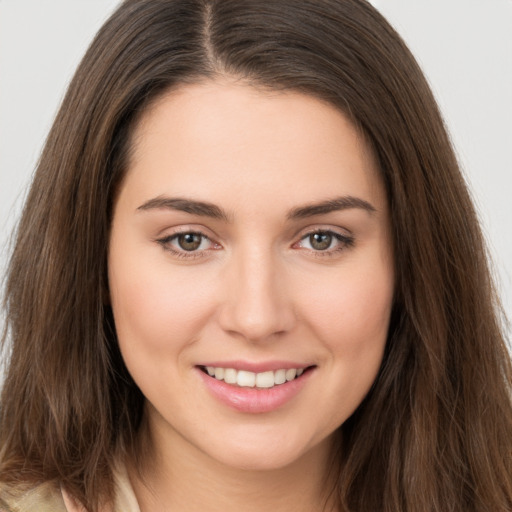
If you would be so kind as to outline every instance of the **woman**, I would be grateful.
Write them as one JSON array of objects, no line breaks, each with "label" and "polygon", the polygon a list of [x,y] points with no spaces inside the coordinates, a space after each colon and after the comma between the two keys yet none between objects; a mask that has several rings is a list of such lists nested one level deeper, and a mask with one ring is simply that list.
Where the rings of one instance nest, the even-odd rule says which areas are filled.
[{"label": "woman", "polygon": [[76,73],[48,139],[18,231],[6,289],[8,328],[13,342],[0,416],[2,510],[183,510],[208,509],[370,511],[506,511],[512,508],[510,365],[478,223],[432,95],[416,63],[398,36],[372,7],[363,1],[173,0],[127,0],[100,31]]}]

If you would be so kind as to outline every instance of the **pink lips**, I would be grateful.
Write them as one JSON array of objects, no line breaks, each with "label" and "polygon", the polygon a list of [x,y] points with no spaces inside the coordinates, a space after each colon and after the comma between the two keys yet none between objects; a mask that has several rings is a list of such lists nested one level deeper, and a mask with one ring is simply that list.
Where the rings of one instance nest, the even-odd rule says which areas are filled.
[{"label": "pink lips", "polygon": [[[312,369],[306,371],[299,377],[295,379],[271,388],[263,389],[244,387],[226,383],[209,376],[199,367],[197,367],[198,374],[209,391],[217,400],[235,410],[245,413],[267,413],[278,409],[293,399],[305,385],[313,372]],[[263,365],[241,362],[215,363],[207,366],[224,367],[234,367],[238,370],[252,371],[256,373],[266,371],[302,367],[290,363],[278,362]]]}]

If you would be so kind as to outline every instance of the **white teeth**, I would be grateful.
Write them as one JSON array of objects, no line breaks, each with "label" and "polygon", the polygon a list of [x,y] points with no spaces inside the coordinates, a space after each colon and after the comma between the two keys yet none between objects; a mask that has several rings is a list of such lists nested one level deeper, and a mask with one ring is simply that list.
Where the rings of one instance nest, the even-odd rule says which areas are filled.
[{"label": "white teeth", "polygon": [[276,385],[283,384],[285,381],[286,383],[286,370],[282,369],[281,370],[277,370],[274,374],[274,381]]},{"label": "white teeth", "polygon": [[289,369],[287,371],[286,369],[286,374],[285,374],[287,382],[292,380],[296,377],[297,371],[296,369]]},{"label": "white teeth", "polygon": [[274,371],[269,371],[257,373],[243,370],[238,370],[231,368],[214,367],[208,366],[205,369],[210,376],[218,380],[222,380],[229,384],[235,384],[241,387],[271,388],[276,385],[280,385],[299,377],[304,373],[304,369],[281,369]]},{"label": "white teeth", "polygon": [[237,372],[235,369],[229,368],[224,370],[224,380],[226,383],[233,384],[237,383]]},{"label": "white teeth", "polygon": [[237,379],[237,383],[239,386],[246,387],[254,387],[256,382],[256,374],[252,372],[245,371],[239,370],[241,371],[238,371]]},{"label": "white teeth", "polygon": [[269,371],[265,372],[256,374],[256,387],[263,388],[270,388],[274,386],[274,372],[272,371]]}]

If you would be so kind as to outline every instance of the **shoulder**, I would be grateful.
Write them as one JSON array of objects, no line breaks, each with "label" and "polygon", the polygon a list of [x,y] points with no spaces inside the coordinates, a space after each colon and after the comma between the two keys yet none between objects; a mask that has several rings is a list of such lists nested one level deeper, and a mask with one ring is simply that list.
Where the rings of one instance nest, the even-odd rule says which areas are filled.
[{"label": "shoulder", "polygon": [[32,487],[13,485],[0,482],[0,512],[66,512],[67,510],[59,487],[51,483],[45,483]]},{"label": "shoulder", "polygon": [[[0,512],[84,512],[84,508],[79,505],[65,490],[61,490],[59,485],[51,482],[47,482],[36,486],[7,484],[0,481]],[[103,512],[141,512],[131,485],[127,470],[124,464],[118,464],[114,472],[115,492],[114,503],[101,508]]]}]

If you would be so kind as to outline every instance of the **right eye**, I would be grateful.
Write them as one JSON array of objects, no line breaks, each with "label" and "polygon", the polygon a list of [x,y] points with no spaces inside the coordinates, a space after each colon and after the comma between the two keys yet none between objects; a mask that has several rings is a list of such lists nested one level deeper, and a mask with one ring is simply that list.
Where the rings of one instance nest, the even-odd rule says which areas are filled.
[{"label": "right eye", "polygon": [[166,250],[179,257],[187,258],[188,257],[199,257],[203,252],[220,248],[219,244],[212,241],[205,235],[199,232],[189,231],[191,232],[182,232],[167,236],[156,241]]}]

